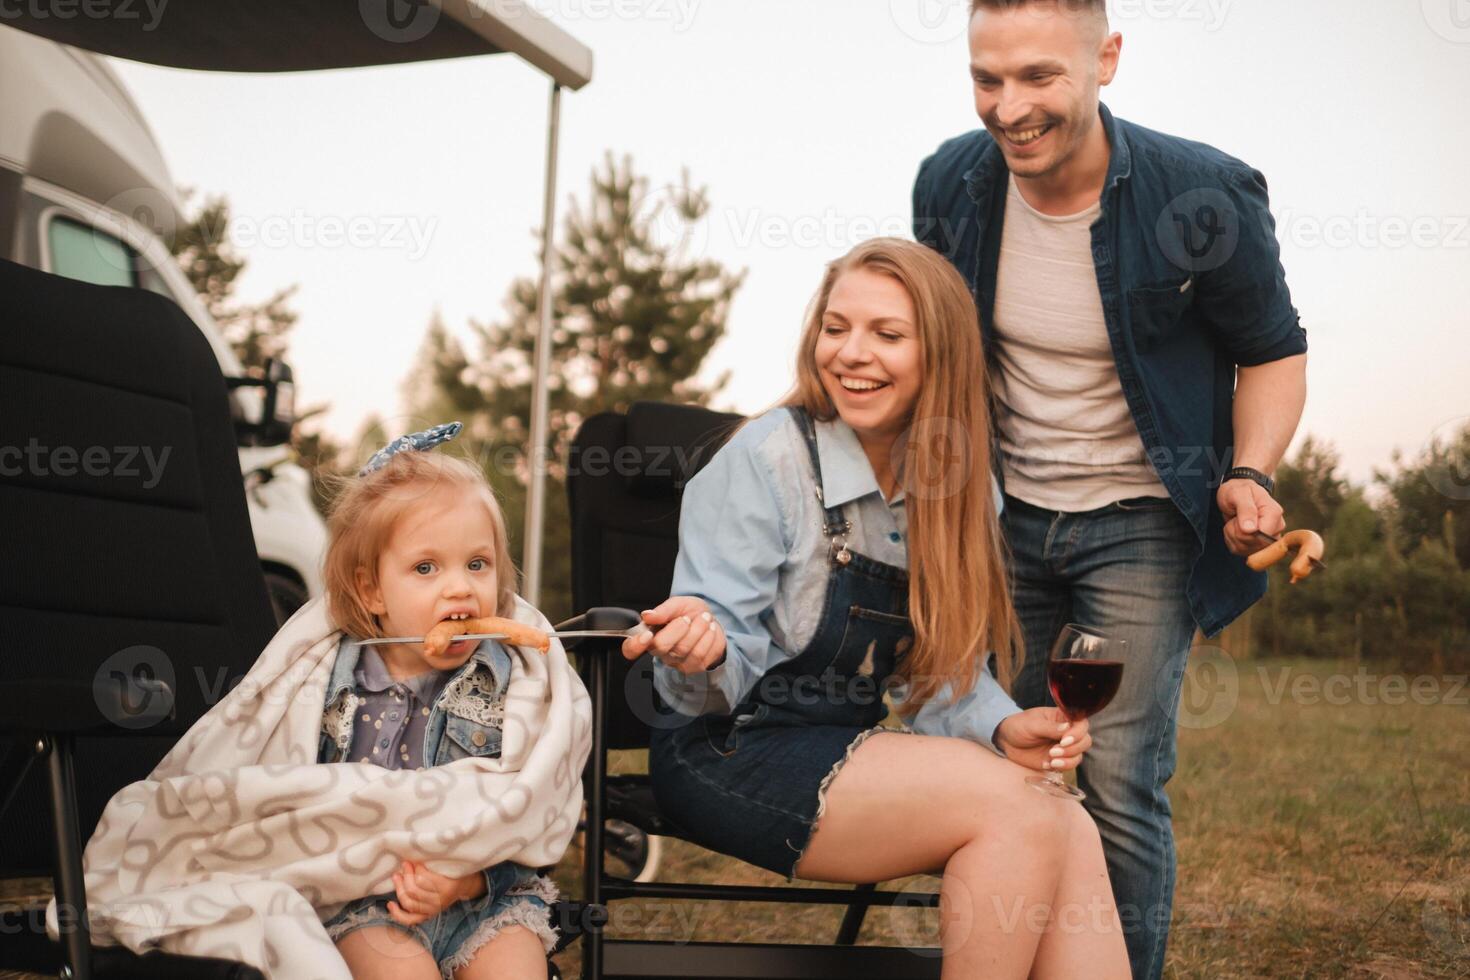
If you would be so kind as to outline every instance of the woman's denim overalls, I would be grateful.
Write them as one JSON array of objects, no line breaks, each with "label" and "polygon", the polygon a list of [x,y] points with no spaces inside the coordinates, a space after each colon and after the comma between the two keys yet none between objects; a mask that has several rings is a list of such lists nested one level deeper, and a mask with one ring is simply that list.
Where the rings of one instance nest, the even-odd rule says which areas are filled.
[{"label": "woman's denim overalls", "polygon": [[[847,547],[850,525],[840,508],[824,508],[824,534],[829,540],[828,583],[822,615],[813,638],[797,656],[769,670],[730,715],[706,715],[678,728],[654,731],[649,764],[660,808],[702,845],[790,877],[819,814],[819,796],[859,741],[889,713],[883,698],[897,662],[913,641],[908,615],[908,575],[905,569],[875,561]],[[821,499],[821,470],[813,421],[803,409],[791,409],[804,437],[816,479],[811,490]],[[710,528],[709,533],[731,533],[732,529]]]}]

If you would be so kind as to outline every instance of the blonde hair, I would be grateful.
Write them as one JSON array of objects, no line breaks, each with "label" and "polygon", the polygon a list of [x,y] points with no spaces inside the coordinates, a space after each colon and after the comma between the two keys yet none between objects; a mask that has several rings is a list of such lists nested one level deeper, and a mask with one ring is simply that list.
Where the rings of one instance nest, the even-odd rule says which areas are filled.
[{"label": "blonde hair", "polygon": [[[798,351],[795,389],[783,404],[802,407],[816,419],[830,420],[838,414],[821,381],[815,353],[827,305],[836,282],[846,272],[861,269],[891,277],[905,288],[915,308],[922,380],[910,424],[894,448],[903,455],[896,468],[905,489],[908,526],[909,613],[915,632],[913,647],[897,668],[910,687],[901,712],[909,716],[951,682],[956,699],[971,690],[986,652],[995,651],[998,682],[1009,690],[1024,655],[1023,638],[1010,596],[1003,542],[991,487],[990,396],[984,367],[977,310],[966,283],[949,261],[928,247],[896,238],[874,238],[831,263],[807,313]],[[957,454],[964,461],[958,472],[954,465]]]},{"label": "blonde hair", "polygon": [[384,636],[378,617],[369,611],[361,579],[376,589],[378,583],[378,560],[400,518],[439,489],[459,488],[480,494],[494,526],[497,582],[497,616],[507,617],[514,611],[517,575],[510,556],[504,517],[482,469],[465,460],[434,451],[403,451],[392,456],[384,467],[365,475],[346,478],[331,507],[328,518],[329,543],[324,561],[324,581],[329,611],[337,626],[352,636],[363,639]]}]

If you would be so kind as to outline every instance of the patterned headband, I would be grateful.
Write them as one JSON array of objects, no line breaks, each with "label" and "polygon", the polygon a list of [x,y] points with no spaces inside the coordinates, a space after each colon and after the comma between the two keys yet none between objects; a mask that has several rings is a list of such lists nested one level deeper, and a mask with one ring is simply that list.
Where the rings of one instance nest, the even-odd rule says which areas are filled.
[{"label": "patterned headband", "polygon": [[459,434],[463,427],[461,422],[456,421],[431,427],[423,431],[407,434],[396,439],[374,454],[359,472],[357,476],[365,476],[385,466],[394,455],[403,451],[425,451],[453,439]]}]

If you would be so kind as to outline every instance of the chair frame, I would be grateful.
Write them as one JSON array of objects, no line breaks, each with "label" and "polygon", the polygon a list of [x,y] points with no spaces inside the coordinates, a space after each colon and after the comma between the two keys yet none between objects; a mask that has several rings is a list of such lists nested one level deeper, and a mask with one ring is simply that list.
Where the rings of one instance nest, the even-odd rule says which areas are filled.
[{"label": "chair frame", "polygon": [[607,747],[602,722],[607,716],[607,656],[621,656],[616,647],[584,642],[578,650],[596,646],[583,657],[593,708],[593,747],[585,779],[588,812],[584,860],[584,901],[589,908],[604,909],[613,901],[638,898],[842,905],[847,908],[832,946],[794,944],[608,940],[597,923],[584,935],[584,980],[611,978],[685,978],[705,980],[724,978],[808,978],[815,980],[855,978],[938,977],[940,962],[935,949],[921,954],[909,948],[855,945],[869,907],[936,907],[939,895],[878,890],[875,884],[856,885],[852,890],[810,887],[718,885],[631,881],[607,875],[603,850],[603,822],[607,817]]}]

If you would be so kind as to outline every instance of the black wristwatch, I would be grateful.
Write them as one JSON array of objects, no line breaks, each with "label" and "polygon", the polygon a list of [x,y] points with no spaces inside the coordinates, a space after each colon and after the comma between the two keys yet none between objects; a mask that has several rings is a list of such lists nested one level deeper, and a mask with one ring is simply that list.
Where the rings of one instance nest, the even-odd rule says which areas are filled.
[{"label": "black wristwatch", "polygon": [[1232,467],[1226,473],[1221,483],[1236,479],[1247,479],[1256,483],[1266,490],[1268,494],[1274,496],[1275,482],[1270,476],[1254,468],[1242,466]]}]

